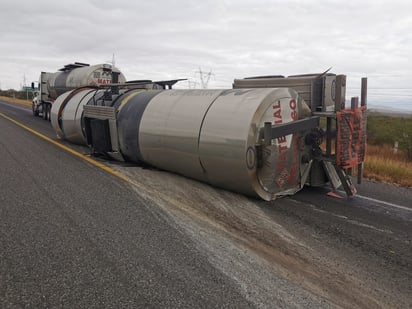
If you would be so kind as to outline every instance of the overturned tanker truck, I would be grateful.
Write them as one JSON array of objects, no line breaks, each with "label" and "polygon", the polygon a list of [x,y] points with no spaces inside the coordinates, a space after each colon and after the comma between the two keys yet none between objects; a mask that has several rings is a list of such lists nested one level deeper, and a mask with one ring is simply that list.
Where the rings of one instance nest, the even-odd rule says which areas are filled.
[{"label": "overturned tanker truck", "polygon": [[51,110],[51,123],[58,136],[71,142],[88,145],[94,153],[103,154],[117,160],[148,164],[161,169],[180,174],[219,187],[251,196],[256,196],[268,201],[284,195],[294,194],[305,185],[320,186],[329,183],[335,190],[342,186],[349,196],[357,193],[349,175],[356,170],[360,182],[365,151],[366,133],[366,79],[362,79],[362,90],[360,106],[357,98],[352,98],[352,107],[345,110],[345,75],[315,74],[288,77],[277,76],[236,79],[231,90],[206,90],[154,89],[154,83],[120,84],[105,85],[98,88],[84,87],[67,92],[57,98]]}]

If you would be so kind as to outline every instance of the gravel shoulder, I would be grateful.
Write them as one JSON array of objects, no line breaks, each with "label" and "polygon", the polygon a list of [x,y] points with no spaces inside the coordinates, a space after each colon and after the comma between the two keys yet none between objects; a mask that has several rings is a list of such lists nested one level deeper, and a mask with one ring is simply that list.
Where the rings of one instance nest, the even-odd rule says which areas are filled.
[{"label": "gravel shoulder", "polygon": [[112,164],[113,168],[134,179],[136,193],[151,201],[160,208],[169,221],[187,233],[209,257],[212,263],[240,285],[245,296],[258,307],[270,308],[275,304],[281,307],[392,308],[404,308],[412,306],[412,290],[410,284],[412,278],[411,251],[411,226],[409,220],[403,220],[401,215],[389,215],[383,211],[375,211],[380,206],[361,199],[337,199],[329,197],[325,189],[305,189],[296,195],[271,202],[264,202],[215,188],[180,176],[157,170]]}]

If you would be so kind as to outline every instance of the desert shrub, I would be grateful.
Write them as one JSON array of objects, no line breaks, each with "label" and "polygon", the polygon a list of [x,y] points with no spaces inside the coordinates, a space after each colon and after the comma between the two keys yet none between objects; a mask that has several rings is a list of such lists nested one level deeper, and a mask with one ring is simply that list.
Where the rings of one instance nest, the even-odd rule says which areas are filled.
[{"label": "desert shrub", "polygon": [[368,144],[375,145],[394,145],[396,141],[400,150],[406,154],[408,160],[412,160],[412,116],[389,116],[376,113],[369,113],[368,115],[367,128]]}]

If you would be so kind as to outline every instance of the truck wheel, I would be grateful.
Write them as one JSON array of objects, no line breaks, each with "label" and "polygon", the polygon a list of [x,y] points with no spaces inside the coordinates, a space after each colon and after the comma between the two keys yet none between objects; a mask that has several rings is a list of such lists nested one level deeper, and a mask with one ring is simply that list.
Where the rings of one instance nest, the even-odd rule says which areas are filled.
[{"label": "truck wheel", "polygon": [[50,121],[51,121],[51,104],[47,104],[47,120]]},{"label": "truck wheel", "polygon": [[42,116],[44,120],[47,120],[47,105],[46,103],[42,103]]},{"label": "truck wheel", "polygon": [[37,107],[33,102],[32,104],[32,108],[33,114],[34,116],[38,116],[39,114],[39,112]]}]

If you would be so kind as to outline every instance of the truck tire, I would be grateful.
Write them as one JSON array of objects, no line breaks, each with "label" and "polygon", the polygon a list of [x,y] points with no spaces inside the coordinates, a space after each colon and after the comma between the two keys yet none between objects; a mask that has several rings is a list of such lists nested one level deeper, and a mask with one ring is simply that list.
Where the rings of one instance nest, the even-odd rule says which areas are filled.
[{"label": "truck tire", "polygon": [[47,104],[47,119],[50,123],[51,119],[51,104]]},{"label": "truck tire", "polygon": [[43,103],[42,106],[42,111],[43,119],[46,120],[50,121],[51,119],[50,115],[51,111],[51,104],[49,103]]},{"label": "truck tire", "polygon": [[32,104],[32,108],[33,114],[34,116],[38,116],[39,115],[39,111],[37,106],[33,103]]},{"label": "truck tire", "polygon": [[42,103],[42,116],[44,120],[47,120],[47,105],[46,103]]}]

